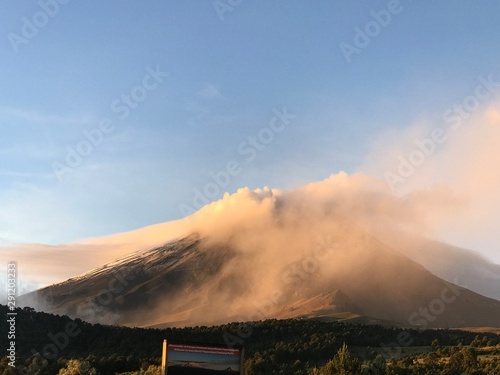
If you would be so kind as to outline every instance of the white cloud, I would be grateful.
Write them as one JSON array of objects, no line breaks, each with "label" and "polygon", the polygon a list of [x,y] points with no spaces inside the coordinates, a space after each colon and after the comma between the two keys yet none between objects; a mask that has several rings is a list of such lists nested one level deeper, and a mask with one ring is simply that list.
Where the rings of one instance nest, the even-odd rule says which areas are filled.
[{"label": "white cloud", "polygon": [[223,97],[219,90],[215,85],[210,84],[202,88],[198,93],[198,95],[204,99],[222,99]]}]

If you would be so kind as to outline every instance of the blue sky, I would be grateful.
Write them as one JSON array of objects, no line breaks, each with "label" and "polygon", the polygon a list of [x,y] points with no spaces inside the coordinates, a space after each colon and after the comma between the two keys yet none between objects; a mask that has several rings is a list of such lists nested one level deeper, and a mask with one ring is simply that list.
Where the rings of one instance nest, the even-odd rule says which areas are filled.
[{"label": "blue sky", "polygon": [[[353,2],[343,1],[188,1],[42,1],[4,3],[0,15],[0,130],[0,243],[25,242],[62,243],[124,231],[183,217],[180,205],[193,205],[194,188],[202,191],[212,179],[209,174],[226,169],[229,161],[238,163],[227,184],[214,193],[216,199],[243,186],[287,189],[324,178],[339,171],[354,172],[362,170],[375,138],[383,133],[406,128],[418,121],[440,122],[442,112],[471,93],[478,84],[478,75],[500,77],[498,3],[390,1]],[[356,27],[364,31],[371,21],[375,31],[368,44],[346,59],[340,45],[346,43],[355,46]],[[291,114],[288,123],[280,132],[266,130],[278,111]],[[81,143],[84,156],[58,176],[54,166],[67,166],[66,159]],[[268,143],[252,147],[247,137],[272,136]],[[385,25],[374,26],[375,13],[386,15],[394,9]],[[86,135],[98,129],[101,133],[89,150]],[[107,133],[100,129],[102,121],[107,122]]]}]

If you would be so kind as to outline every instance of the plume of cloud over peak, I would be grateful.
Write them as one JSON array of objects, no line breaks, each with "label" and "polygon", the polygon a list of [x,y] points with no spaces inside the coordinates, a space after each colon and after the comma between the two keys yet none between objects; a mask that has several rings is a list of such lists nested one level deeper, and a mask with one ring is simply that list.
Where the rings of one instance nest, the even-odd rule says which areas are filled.
[{"label": "plume of cloud over peak", "polygon": [[222,199],[206,206],[189,218],[191,230],[207,237],[223,240],[233,237],[241,233],[254,233],[262,236],[269,232],[286,231],[300,227],[306,232],[315,228],[328,227],[332,222],[340,220],[349,220],[368,229],[389,227],[424,234],[432,231],[431,225],[436,217],[445,217],[457,212],[466,203],[444,186],[437,186],[431,189],[415,191],[403,196],[393,195],[384,181],[359,173],[351,175],[344,172],[339,172],[322,181],[312,183],[287,191],[266,188],[253,190],[245,187],[230,195],[226,193]]}]

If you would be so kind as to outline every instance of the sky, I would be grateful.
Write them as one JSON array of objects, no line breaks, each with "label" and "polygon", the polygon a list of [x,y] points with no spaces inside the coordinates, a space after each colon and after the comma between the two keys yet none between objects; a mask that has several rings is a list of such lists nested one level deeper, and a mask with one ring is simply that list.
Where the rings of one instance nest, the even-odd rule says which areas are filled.
[{"label": "sky", "polygon": [[[209,1],[108,1],[43,0],[30,2],[5,2],[0,13],[0,197],[0,245],[35,243],[53,245],[113,234],[185,217],[205,205],[243,187],[289,189],[322,180],[343,170],[348,174],[361,172],[386,182],[394,194],[403,195],[411,189],[451,183],[471,205],[471,211],[440,227],[438,237],[456,245],[472,248],[500,264],[498,236],[498,159],[494,157],[498,141],[500,61],[498,3],[442,2],[401,0],[360,2],[223,0]],[[434,138],[434,147],[418,170],[394,182],[401,155],[409,159],[417,139]],[[437,129],[453,127],[453,142],[445,141]]]}]

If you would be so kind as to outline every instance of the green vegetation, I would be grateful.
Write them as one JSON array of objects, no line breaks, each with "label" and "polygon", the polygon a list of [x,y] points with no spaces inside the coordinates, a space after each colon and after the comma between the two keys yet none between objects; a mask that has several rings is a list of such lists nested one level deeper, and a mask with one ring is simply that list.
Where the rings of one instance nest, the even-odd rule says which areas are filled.
[{"label": "green vegetation", "polygon": [[[98,325],[92,325],[77,319],[37,312],[30,308],[17,309],[16,326],[16,371],[8,366],[8,360],[5,356],[0,362],[0,375],[21,374],[51,375],[92,374],[105,375],[159,375],[162,340],[239,345],[245,346],[245,375],[272,375],[383,374],[496,375],[500,375],[500,334],[469,332],[454,330],[429,330],[423,331],[367,325],[309,320],[270,320],[257,322],[237,323],[211,327],[170,328],[166,329],[145,329]],[[6,335],[2,335],[0,339],[1,347],[6,348],[8,343]],[[7,324],[4,319],[0,324],[1,331],[6,332]],[[8,307],[0,305],[0,314],[5,316]]]},{"label": "green vegetation", "polygon": [[58,375],[78,375],[82,374],[89,375],[96,375],[96,369],[91,366],[89,362],[85,361],[81,361],[76,359],[68,360],[67,366],[59,370]]}]

